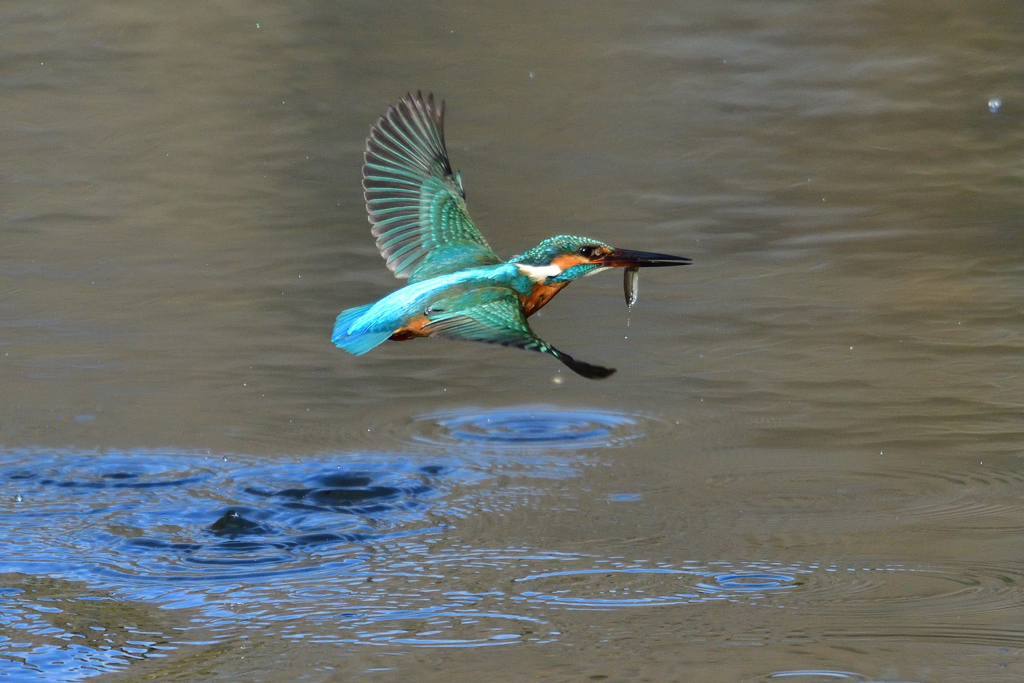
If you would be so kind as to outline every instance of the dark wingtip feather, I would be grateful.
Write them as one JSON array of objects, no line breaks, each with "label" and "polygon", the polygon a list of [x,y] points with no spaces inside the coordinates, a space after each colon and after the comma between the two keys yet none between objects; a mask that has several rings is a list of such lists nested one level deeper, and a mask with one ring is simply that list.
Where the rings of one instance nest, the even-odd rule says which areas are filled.
[{"label": "dark wingtip feather", "polygon": [[561,352],[554,353],[556,358],[574,372],[588,379],[603,379],[608,377],[616,372],[616,368],[610,368],[594,365],[581,361],[577,360],[566,354]]}]

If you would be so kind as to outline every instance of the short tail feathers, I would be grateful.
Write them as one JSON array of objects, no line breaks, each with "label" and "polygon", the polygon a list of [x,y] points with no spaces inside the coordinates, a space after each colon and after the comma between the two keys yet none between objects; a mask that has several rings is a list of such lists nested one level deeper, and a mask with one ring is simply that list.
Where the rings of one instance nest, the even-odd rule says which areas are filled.
[{"label": "short tail feathers", "polygon": [[391,332],[352,332],[351,327],[357,321],[374,305],[369,304],[345,310],[337,317],[331,340],[336,346],[355,355],[363,355],[385,341],[391,336]]},{"label": "short tail feathers", "polygon": [[585,362],[577,360],[567,354],[563,353],[552,347],[548,347],[548,352],[574,372],[588,379],[603,379],[608,377],[616,372],[616,368],[610,368],[589,364]]}]

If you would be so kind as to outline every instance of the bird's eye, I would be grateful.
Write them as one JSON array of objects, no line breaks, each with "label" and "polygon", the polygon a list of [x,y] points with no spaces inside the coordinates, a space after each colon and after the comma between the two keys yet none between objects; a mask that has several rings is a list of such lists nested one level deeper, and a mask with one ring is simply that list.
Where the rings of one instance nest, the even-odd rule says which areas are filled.
[{"label": "bird's eye", "polygon": [[588,258],[592,257],[597,247],[589,246],[583,246],[578,249],[578,253],[582,256]]}]

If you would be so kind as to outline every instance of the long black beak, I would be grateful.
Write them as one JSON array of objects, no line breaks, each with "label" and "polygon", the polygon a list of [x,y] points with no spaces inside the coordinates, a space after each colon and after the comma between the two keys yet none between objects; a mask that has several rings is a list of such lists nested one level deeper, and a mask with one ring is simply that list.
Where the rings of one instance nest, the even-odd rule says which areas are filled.
[{"label": "long black beak", "polygon": [[688,265],[693,262],[690,258],[657,253],[619,249],[614,249],[611,253],[601,258],[599,262],[604,266],[613,267],[659,267]]}]

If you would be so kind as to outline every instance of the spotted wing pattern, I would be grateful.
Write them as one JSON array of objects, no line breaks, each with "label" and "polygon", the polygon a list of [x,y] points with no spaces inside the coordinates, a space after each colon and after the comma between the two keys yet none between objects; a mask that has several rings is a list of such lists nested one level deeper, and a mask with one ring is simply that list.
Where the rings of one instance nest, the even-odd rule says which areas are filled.
[{"label": "spotted wing pattern", "polygon": [[444,104],[435,105],[432,94],[425,98],[418,91],[415,96],[409,94],[385,113],[371,130],[364,157],[363,176],[364,197],[377,246],[397,278],[407,278],[412,282],[472,267],[501,263],[468,216],[461,180],[453,175],[445,147],[443,128]]},{"label": "spotted wing pattern", "polygon": [[598,366],[579,361],[549,345],[537,336],[528,325],[517,295],[510,290],[481,297],[486,301],[473,306],[448,310],[429,311],[430,322],[422,328],[429,336],[447,339],[473,341],[503,345],[550,354],[578,374],[591,379],[605,378],[614,373],[615,369]]}]

